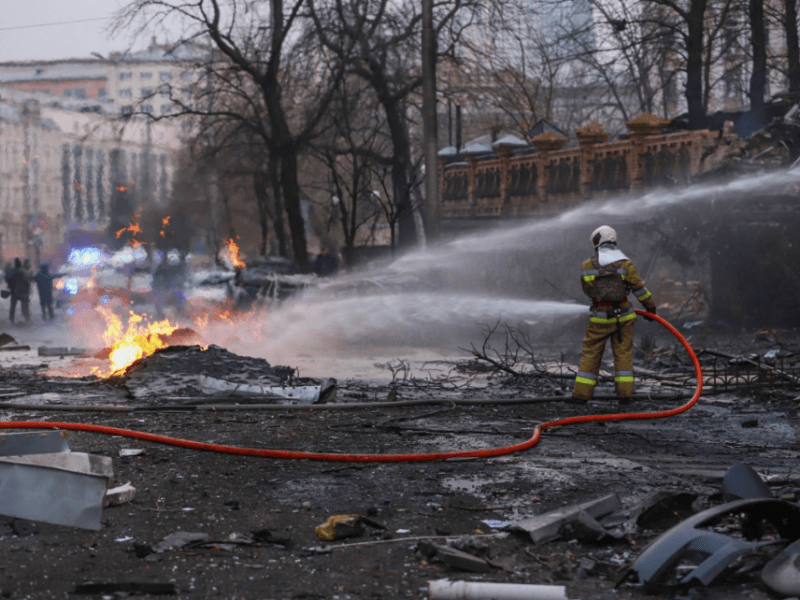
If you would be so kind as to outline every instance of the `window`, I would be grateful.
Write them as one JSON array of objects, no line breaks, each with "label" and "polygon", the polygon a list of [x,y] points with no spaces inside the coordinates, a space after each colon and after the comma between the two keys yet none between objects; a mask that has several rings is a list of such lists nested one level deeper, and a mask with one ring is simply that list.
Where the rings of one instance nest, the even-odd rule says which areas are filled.
[{"label": "window", "polygon": [[144,104],[146,105],[142,105],[141,112],[149,114],[153,112],[153,106],[149,104]]},{"label": "window", "polygon": [[150,72],[141,72],[140,75],[141,79],[144,80],[150,80],[152,77],[152,73]]},{"label": "window", "polygon": [[190,71],[182,71],[179,77],[183,80],[191,80],[192,78],[192,72]]},{"label": "window", "polygon": [[107,96],[107,92],[105,88],[99,88],[98,91],[98,98],[106,98]]},{"label": "window", "polygon": [[132,112],[132,108],[130,105],[126,105],[121,107],[121,113],[124,115],[130,115]]},{"label": "window", "polygon": [[183,87],[181,90],[181,94],[184,96],[190,96],[192,92],[190,87]]},{"label": "window", "polygon": [[120,97],[123,98],[131,98],[132,96],[132,91],[129,89],[124,89],[120,90]]},{"label": "window", "polygon": [[119,74],[119,78],[121,81],[125,81],[130,80],[132,76],[132,72],[120,72]]},{"label": "window", "polygon": [[172,74],[169,72],[160,72],[159,77],[161,81],[170,81],[172,78]]},{"label": "window", "polygon": [[162,105],[161,106],[161,113],[163,114],[167,114],[171,112],[172,108],[172,106],[168,104],[164,104]]},{"label": "window", "polygon": [[144,99],[153,95],[153,91],[152,88],[142,88],[141,91],[141,95]]},{"label": "window", "polygon": [[166,87],[161,87],[159,90],[159,94],[163,97],[169,97],[170,95],[170,91],[171,91],[169,86],[164,86]]},{"label": "window", "polygon": [[65,89],[63,93],[64,96],[69,97],[81,99],[86,99],[86,90],[83,88],[71,88],[69,89]]}]

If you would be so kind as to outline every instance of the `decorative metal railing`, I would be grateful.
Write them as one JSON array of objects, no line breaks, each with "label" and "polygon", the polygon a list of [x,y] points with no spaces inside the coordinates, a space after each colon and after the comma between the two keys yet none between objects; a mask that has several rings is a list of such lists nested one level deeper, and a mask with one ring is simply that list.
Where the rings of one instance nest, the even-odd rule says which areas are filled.
[{"label": "decorative metal railing", "polygon": [[549,214],[559,212],[568,206],[589,198],[610,194],[617,194],[666,184],[697,174],[703,150],[713,143],[712,134],[706,130],[667,134],[660,133],[669,122],[645,113],[627,122],[629,140],[607,142],[609,134],[596,122],[576,130],[578,148],[563,148],[568,139],[549,131],[531,139],[531,144],[499,142],[481,152],[464,152],[458,155],[440,155],[439,166],[440,196],[440,218],[470,218]]}]

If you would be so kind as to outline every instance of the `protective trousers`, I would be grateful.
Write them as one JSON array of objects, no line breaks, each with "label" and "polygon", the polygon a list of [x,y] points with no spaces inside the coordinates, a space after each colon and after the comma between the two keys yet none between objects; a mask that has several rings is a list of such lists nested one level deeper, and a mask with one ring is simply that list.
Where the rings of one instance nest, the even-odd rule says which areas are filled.
[{"label": "protective trousers", "polygon": [[597,381],[606,342],[610,337],[615,367],[614,379],[617,396],[621,398],[631,397],[633,393],[634,382],[633,369],[634,318],[617,324],[616,320],[610,323],[590,323],[587,328],[584,340],[578,374],[573,392],[573,397],[580,400],[591,400]]}]

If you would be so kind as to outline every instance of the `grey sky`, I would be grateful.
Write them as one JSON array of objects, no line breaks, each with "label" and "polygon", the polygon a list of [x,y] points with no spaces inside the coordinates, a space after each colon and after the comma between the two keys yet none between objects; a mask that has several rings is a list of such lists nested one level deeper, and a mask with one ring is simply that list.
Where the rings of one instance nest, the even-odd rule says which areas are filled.
[{"label": "grey sky", "polygon": [[126,36],[109,39],[106,29],[110,18],[118,8],[126,4],[126,0],[0,0],[0,62],[34,60],[46,60],[68,58],[90,58],[93,51],[105,55],[112,51],[125,51],[132,43]]}]

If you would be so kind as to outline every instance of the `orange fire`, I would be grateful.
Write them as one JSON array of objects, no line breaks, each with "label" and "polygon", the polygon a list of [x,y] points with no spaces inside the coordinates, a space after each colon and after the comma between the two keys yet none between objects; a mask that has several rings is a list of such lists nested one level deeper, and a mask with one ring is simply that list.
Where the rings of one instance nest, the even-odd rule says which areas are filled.
[{"label": "orange fire", "polygon": [[246,268],[246,264],[240,257],[240,250],[238,245],[234,239],[231,238],[225,241],[227,251],[224,255],[231,263],[234,268]]},{"label": "orange fire", "polygon": [[167,237],[166,236],[166,229],[169,225],[171,217],[172,216],[167,216],[162,219],[162,228],[159,232],[160,236],[163,238]]},{"label": "orange fire", "polygon": [[131,310],[126,330],[122,321],[113,311],[99,305],[97,309],[106,321],[107,328],[103,336],[105,343],[110,347],[108,368],[104,370],[98,369],[94,373],[102,377],[120,374],[135,361],[154,353],[158,349],[168,346],[164,338],[176,330],[179,326],[170,324],[168,319],[152,323],[146,323],[146,316],[134,314]]}]

